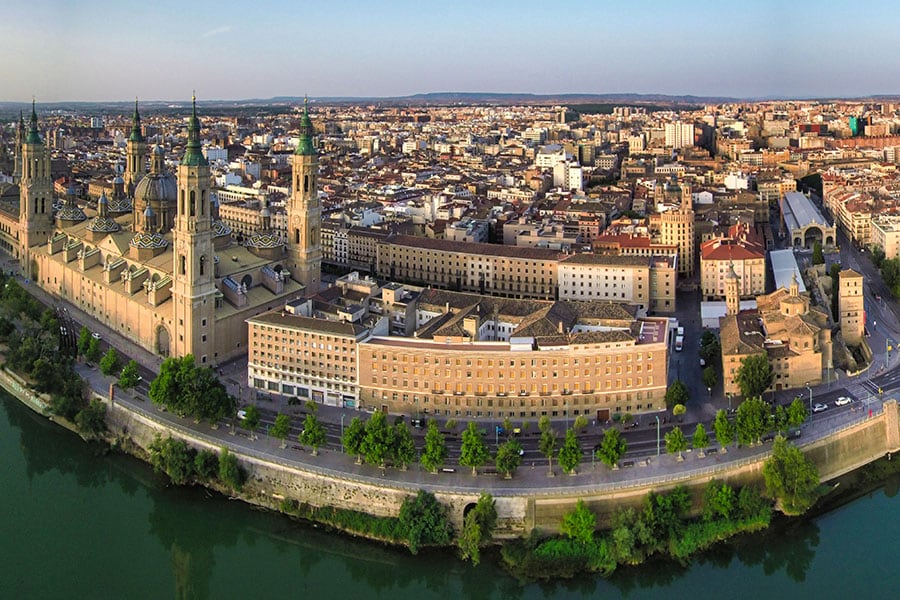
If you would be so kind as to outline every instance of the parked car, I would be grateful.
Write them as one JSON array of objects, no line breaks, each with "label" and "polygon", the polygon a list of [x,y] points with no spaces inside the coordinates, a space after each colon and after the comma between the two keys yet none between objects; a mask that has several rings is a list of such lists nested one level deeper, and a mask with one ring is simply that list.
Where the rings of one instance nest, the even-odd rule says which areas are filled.
[{"label": "parked car", "polygon": [[834,403],[837,406],[842,406],[850,404],[852,402],[852,398],[843,396],[838,398],[837,398]]},{"label": "parked car", "polygon": [[242,409],[237,411],[237,417],[240,421],[245,419],[247,414],[245,410],[243,409]]},{"label": "parked car", "polygon": [[821,403],[816,403],[813,407],[812,412],[815,413],[826,411],[828,407],[827,404]]},{"label": "parked car", "polygon": [[91,337],[97,340],[99,340],[101,339],[101,335],[99,333],[95,332],[94,331],[91,335]]}]

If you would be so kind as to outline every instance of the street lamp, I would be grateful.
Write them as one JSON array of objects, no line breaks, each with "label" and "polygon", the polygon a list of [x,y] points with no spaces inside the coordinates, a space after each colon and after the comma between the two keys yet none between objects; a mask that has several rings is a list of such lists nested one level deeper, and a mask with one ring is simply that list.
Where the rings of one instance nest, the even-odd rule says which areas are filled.
[{"label": "street lamp", "polygon": [[732,398],[732,394],[731,392],[727,392],[726,394],[728,402],[728,407],[730,413],[732,406],[731,402]]},{"label": "street lamp", "polygon": [[566,423],[566,428],[568,431],[569,426],[568,413],[568,405],[567,400],[564,404]]},{"label": "street lamp", "polygon": [[658,415],[656,415],[657,431],[657,457],[661,456],[660,455],[660,420]]},{"label": "street lamp", "polygon": [[342,413],[341,418],[341,441],[340,439],[341,452],[344,453],[343,441],[344,433],[344,421],[345,415],[346,414]]},{"label": "street lamp", "polygon": [[808,382],[805,384],[809,394],[809,408],[811,412],[812,410],[812,390]]}]

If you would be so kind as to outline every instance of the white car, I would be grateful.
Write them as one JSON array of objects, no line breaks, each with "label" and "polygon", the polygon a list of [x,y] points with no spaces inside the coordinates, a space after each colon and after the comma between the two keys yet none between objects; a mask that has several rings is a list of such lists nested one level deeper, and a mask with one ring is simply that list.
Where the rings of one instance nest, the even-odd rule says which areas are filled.
[{"label": "white car", "polygon": [[828,407],[827,404],[819,403],[818,403],[813,406],[812,412],[815,413],[826,411]]},{"label": "white car", "polygon": [[245,419],[247,415],[246,411],[243,409],[237,411],[237,418],[241,420]]},{"label": "white car", "polygon": [[842,406],[850,404],[852,402],[852,398],[848,397],[840,397],[835,400],[834,404],[837,406]]}]

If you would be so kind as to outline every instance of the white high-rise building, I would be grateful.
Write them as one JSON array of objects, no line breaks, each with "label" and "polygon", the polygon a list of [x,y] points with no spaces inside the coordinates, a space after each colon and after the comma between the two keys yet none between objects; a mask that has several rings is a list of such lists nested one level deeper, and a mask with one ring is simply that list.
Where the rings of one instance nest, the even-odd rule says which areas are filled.
[{"label": "white high-rise building", "polygon": [[678,121],[673,123],[667,123],[665,126],[665,146],[677,149],[684,147],[689,147],[694,145],[694,127],[693,123],[683,123]]}]

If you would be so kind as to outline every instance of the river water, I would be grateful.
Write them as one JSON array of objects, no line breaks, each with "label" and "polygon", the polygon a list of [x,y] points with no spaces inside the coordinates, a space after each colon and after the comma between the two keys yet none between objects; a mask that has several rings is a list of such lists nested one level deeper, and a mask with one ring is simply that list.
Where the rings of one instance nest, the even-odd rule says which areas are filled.
[{"label": "river water", "polygon": [[475,569],[445,551],[412,555],[296,522],[199,489],[170,487],[147,466],[128,456],[104,454],[0,392],[0,451],[2,455],[0,507],[0,598],[249,598],[272,597],[333,598],[496,598],[593,597],[672,598],[689,597],[768,598],[789,596],[796,598],[897,597],[900,592],[900,563],[893,558],[900,547],[900,479],[891,479],[883,488],[813,521],[797,522],[740,540],[682,566],[665,560],[618,572],[609,580],[593,577],[543,584],[521,584],[505,575],[490,557]]}]

